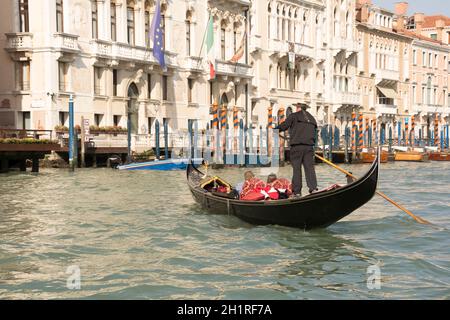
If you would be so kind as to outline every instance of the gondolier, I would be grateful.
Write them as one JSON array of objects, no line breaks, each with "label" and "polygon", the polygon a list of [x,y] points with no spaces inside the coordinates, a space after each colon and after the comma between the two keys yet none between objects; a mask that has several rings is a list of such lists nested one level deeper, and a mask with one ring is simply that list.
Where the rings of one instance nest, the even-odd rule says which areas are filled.
[{"label": "gondolier", "polygon": [[302,174],[301,167],[304,166],[307,185],[310,193],[317,191],[317,181],[314,166],[314,149],[317,126],[317,123],[313,116],[307,111],[308,105],[301,103],[294,104],[297,108],[297,112],[293,113],[282,123],[275,128],[281,131],[289,130],[290,155],[290,159],[293,169],[293,178],[292,180],[294,196],[298,197],[301,196],[302,182]]}]

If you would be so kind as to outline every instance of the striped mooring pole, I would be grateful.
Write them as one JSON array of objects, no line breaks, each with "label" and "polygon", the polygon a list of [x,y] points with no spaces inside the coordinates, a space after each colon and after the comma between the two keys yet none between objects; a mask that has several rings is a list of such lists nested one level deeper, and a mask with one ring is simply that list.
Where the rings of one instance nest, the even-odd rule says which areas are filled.
[{"label": "striped mooring pole", "polygon": [[239,122],[238,115],[238,111],[237,106],[234,106],[233,111],[233,130],[234,128],[233,136],[234,134],[233,142],[233,146],[234,152],[237,152],[238,148],[238,140],[237,142],[238,136]]},{"label": "striped mooring pole", "polygon": [[227,124],[227,109],[226,105],[223,105],[221,109],[220,119],[221,125],[221,144],[222,151],[221,155],[224,156],[225,156],[226,152],[226,147],[227,135],[226,137],[227,131],[226,132]]},{"label": "striped mooring pole", "polygon": [[160,124],[158,119],[156,119],[155,122],[155,141],[156,157],[159,161],[160,157]]},{"label": "striped mooring pole", "polygon": [[69,100],[69,167],[70,171],[74,171],[75,167],[74,154],[75,149],[74,146],[75,142],[74,135],[74,104],[73,95],[70,95]]},{"label": "striped mooring pole", "polygon": [[227,123],[227,107],[224,105],[223,104],[221,111],[220,117],[221,125],[221,129],[224,130],[225,130]]},{"label": "striped mooring pole", "polygon": [[270,106],[268,108],[268,119],[266,132],[267,138],[266,137],[267,149],[267,155],[270,156],[272,155],[272,143],[271,139],[270,132],[273,127],[273,108],[274,107]]},{"label": "striped mooring pole", "polygon": [[370,128],[369,123],[370,120],[367,116],[365,119],[365,132],[364,136],[365,138],[364,145],[366,146],[370,146],[369,137],[370,139],[369,134],[369,126]]},{"label": "striped mooring pole", "polygon": [[[280,161],[284,161],[285,159],[285,139],[284,139],[280,137],[280,143],[279,141],[280,147],[279,146],[280,157]],[[282,124],[285,120],[285,110],[282,106],[278,111],[278,124]]]},{"label": "striped mooring pole", "polygon": [[351,133],[350,132],[350,127],[349,129],[348,124],[347,122],[345,129],[345,153],[344,155],[345,159],[345,163],[349,163],[348,151],[350,143],[350,137]]},{"label": "striped mooring pole", "polygon": [[434,127],[434,144],[435,146],[439,146],[439,116],[436,112]]},{"label": "striped mooring pole", "polygon": [[359,146],[358,146],[360,151],[362,151],[362,149],[364,146],[364,140],[363,121],[363,114],[361,111],[359,114]]},{"label": "striped mooring pole", "polygon": [[168,151],[169,145],[169,140],[168,123],[168,119],[164,117],[163,122],[164,137],[164,141],[165,147],[164,145],[165,160],[168,160],[169,158],[169,149]]},{"label": "striped mooring pole", "polygon": [[393,137],[393,133],[392,128],[393,127],[389,126],[389,138],[388,136],[389,142],[389,152],[392,152]]},{"label": "striped mooring pole", "polygon": [[411,126],[410,143],[413,147],[414,146],[416,145],[415,132],[415,117],[416,116],[412,115],[411,120]]},{"label": "striped mooring pole", "polygon": [[236,131],[239,127],[238,110],[238,109],[236,105],[233,109],[233,126]]},{"label": "striped mooring pole", "polygon": [[217,149],[218,141],[217,142],[218,136],[218,130],[219,124],[218,113],[219,113],[217,100],[216,102],[214,102],[211,109],[212,117],[212,123],[211,128],[212,132],[211,139],[211,151],[213,155],[213,158],[216,159],[218,151]]},{"label": "striped mooring pole", "polygon": [[446,148],[448,149],[450,148],[449,141],[450,143],[449,138],[449,126],[447,123],[446,128]]},{"label": "striped mooring pole", "polygon": [[353,153],[355,154],[356,150],[356,128],[357,130],[356,123],[356,112],[352,112],[352,124],[351,141],[351,148]]},{"label": "striped mooring pole", "polygon": [[405,118],[405,129],[404,140],[405,146],[408,146],[409,142],[408,138],[409,136],[409,119],[407,118]]}]

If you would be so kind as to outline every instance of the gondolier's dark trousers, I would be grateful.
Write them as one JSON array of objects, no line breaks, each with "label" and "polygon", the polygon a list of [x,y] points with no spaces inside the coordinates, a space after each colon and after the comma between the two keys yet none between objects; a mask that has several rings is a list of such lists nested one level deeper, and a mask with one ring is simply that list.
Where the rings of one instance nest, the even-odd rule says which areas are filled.
[{"label": "gondolier's dark trousers", "polygon": [[293,185],[293,194],[300,194],[302,187],[302,163],[305,171],[306,181],[310,192],[317,189],[317,182],[315,170],[314,165],[314,147],[306,145],[295,145],[290,147],[290,159],[293,169],[293,177],[292,181]]}]

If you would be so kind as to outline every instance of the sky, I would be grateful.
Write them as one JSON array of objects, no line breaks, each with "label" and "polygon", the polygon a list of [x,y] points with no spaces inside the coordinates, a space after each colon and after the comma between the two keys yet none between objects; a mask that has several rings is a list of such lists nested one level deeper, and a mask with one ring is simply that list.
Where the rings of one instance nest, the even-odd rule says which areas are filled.
[{"label": "sky", "polygon": [[450,0],[371,0],[374,4],[388,10],[393,11],[396,2],[404,1],[409,3],[408,15],[412,15],[416,12],[422,12],[427,15],[431,15],[442,14],[450,17]]}]

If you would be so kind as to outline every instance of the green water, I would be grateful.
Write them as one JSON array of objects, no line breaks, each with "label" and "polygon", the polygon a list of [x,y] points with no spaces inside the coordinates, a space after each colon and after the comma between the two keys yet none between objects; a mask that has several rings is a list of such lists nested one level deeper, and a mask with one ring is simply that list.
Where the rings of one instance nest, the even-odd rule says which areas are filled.
[{"label": "green water", "polygon": [[[37,175],[18,173],[0,174],[0,299],[27,299],[81,298],[94,299],[362,299],[450,299],[450,163],[432,163],[423,164],[382,164],[379,188],[415,213],[439,226],[435,228],[417,224],[404,213],[377,197],[345,219],[326,229],[308,232],[277,226],[254,227],[233,217],[206,214],[195,204],[187,188],[184,172],[120,172],[109,169],[85,169],[71,174],[65,170],[45,170]],[[337,182],[346,183],[343,175],[321,164],[317,169],[321,187]],[[381,280],[379,289],[368,289],[368,267],[379,265]],[[67,268],[75,266],[80,272],[80,289],[69,289]],[[228,169],[218,173],[233,182],[238,182],[244,170]],[[350,170],[360,176],[368,169],[368,165],[353,165]],[[291,168],[281,168],[278,175],[290,176]],[[257,169],[255,173],[265,175],[270,172]]]}]

